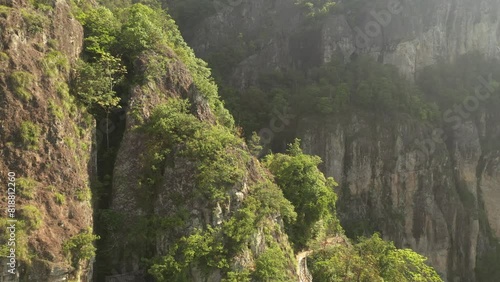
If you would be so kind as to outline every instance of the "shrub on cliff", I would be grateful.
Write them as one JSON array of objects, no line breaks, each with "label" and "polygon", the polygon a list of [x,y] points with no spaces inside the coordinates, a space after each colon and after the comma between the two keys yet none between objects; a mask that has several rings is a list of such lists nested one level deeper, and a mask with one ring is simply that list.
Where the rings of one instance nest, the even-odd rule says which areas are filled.
[{"label": "shrub on cliff", "polygon": [[40,126],[36,124],[29,121],[26,121],[22,122],[20,127],[19,132],[22,143],[26,149],[34,150],[38,149],[40,136],[41,134],[41,130]]},{"label": "shrub on cliff", "polygon": [[96,249],[93,244],[95,240],[100,238],[89,231],[84,231],[75,235],[66,241],[63,245],[63,250],[66,255],[71,263],[73,267],[78,269],[81,261],[86,261],[94,257]]},{"label": "shrub on cliff", "polygon": [[397,249],[392,242],[382,240],[377,233],[370,238],[361,238],[359,243],[352,247],[348,245],[335,245],[322,249],[316,250],[308,261],[309,268],[315,280],[319,282],[342,281],[371,281],[426,282],[440,282],[442,280],[433,268],[426,264],[426,258],[409,249]]},{"label": "shrub on cliff", "polygon": [[295,208],[297,214],[297,218],[295,222],[285,222],[286,231],[291,241],[295,244],[295,248],[300,248],[306,246],[309,241],[315,237],[317,231],[317,223],[322,220],[325,225],[329,225],[329,232],[334,233],[340,230],[335,213],[335,205],[337,198],[334,189],[338,184],[331,178],[326,178],[318,168],[322,160],[318,157],[304,154],[300,148],[300,141],[297,139],[294,143],[290,145],[286,154],[279,154],[269,155],[265,160],[265,164],[275,177],[276,182],[283,192],[285,198],[289,200]]}]

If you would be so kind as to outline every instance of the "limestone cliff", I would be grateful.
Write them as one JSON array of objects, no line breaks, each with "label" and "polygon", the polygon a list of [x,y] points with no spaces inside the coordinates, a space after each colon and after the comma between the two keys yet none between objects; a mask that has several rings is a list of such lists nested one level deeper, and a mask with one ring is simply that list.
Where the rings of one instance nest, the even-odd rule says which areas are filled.
[{"label": "limestone cliff", "polygon": [[217,14],[203,21],[188,40],[200,56],[205,56],[240,37],[252,43],[253,48],[241,62],[234,72],[235,79],[239,84],[254,80],[256,67],[272,69],[279,67],[299,67],[315,65],[330,61],[333,56],[341,55],[347,61],[355,54],[370,54],[381,62],[396,65],[407,77],[412,77],[425,66],[433,64],[439,59],[452,59],[459,55],[472,51],[479,51],[487,56],[500,57],[498,46],[500,39],[500,3],[495,0],[453,0],[425,1],[403,0],[355,1],[338,1],[333,13],[313,23],[304,16],[304,12],[294,5],[294,1],[279,0],[269,1],[241,1],[228,1],[217,7]]},{"label": "limestone cliff", "polygon": [[500,39],[500,3],[494,0],[488,1],[459,0],[449,1],[430,1],[394,0],[392,1],[371,1],[358,11],[357,20],[349,19],[348,15],[335,15],[328,18],[322,27],[321,34],[322,54],[324,61],[328,61],[335,51],[340,51],[347,57],[354,53],[368,53],[379,59],[380,62],[396,65],[407,76],[412,77],[425,66],[436,63],[438,59],[452,60],[459,55],[474,51],[478,51],[490,57],[500,57],[500,52],[498,48]]},{"label": "limestone cliff", "polygon": [[[499,217],[498,202],[500,198],[498,167],[499,149],[497,142],[499,134],[496,114],[484,111],[481,117],[462,125],[459,130],[443,129],[449,135],[447,141],[435,144],[431,154],[421,154],[415,140],[432,140],[432,130],[443,127],[406,118],[397,122],[358,113],[345,117],[305,117],[299,121],[296,136],[303,139],[306,152],[322,156],[324,173],[339,180],[342,188],[339,203],[343,223],[348,231],[363,230],[378,230],[401,246],[410,247],[429,257],[432,263],[448,281],[475,281],[474,269],[480,264],[490,260],[484,258],[491,251],[495,252],[495,242],[499,237]],[[315,20],[307,19],[302,11],[291,1],[242,1],[220,8],[217,14],[204,20],[189,39],[192,45],[199,54],[208,58],[230,41],[241,39],[251,46],[235,65],[231,72],[233,85],[244,89],[254,83],[262,71],[278,69],[306,69],[329,61],[338,56],[347,61],[361,54],[369,54],[381,63],[393,64],[408,78],[413,79],[424,67],[440,61],[452,61],[460,55],[476,50],[488,57],[499,57],[500,23],[500,2],[495,0],[487,1],[460,0],[446,1],[338,1],[338,6],[331,14]]]},{"label": "limestone cliff", "polygon": [[[429,257],[431,264],[449,281],[474,281],[474,270],[481,251],[481,240],[487,241],[487,235],[479,230],[490,227],[498,237],[498,210],[493,202],[498,201],[498,167],[499,147],[486,147],[487,140],[498,136],[498,126],[494,125],[496,119],[491,118],[479,123],[470,122],[464,125],[444,143],[437,144],[432,154],[422,154],[415,141],[430,138],[433,127],[409,120],[373,122],[373,117],[353,115],[349,118],[320,124],[313,119],[303,120],[297,133],[304,139],[306,151],[323,156],[325,173],[341,181],[340,203],[341,217],[347,229],[352,230],[367,228],[381,231],[388,238],[402,246],[409,247]],[[496,131],[487,136],[478,129],[489,125]],[[480,224],[487,225],[480,228]]]}]

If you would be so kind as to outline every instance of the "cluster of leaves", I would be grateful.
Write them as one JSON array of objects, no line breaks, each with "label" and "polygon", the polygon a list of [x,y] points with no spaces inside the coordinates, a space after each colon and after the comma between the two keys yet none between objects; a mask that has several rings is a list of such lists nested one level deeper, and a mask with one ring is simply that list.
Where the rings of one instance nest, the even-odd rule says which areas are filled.
[{"label": "cluster of leaves", "polygon": [[33,199],[35,195],[37,186],[40,184],[35,180],[31,178],[30,178],[21,177],[16,180],[16,188],[20,196],[25,198],[28,199]]},{"label": "cluster of leaves", "polygon": [[305,9],[306,11],[306,15],[311,18],[313,18],[325,15],[329,13],[336,4],[334,1],[330,0],[296,0],[295,4]]},{"label": "cluster of leaves", "polygon": [[209,268],[228,268],[229,266],[226,256],[226,252],[219,235],[217,234],[221,231],[217,228],[214,229],[209,227],[206,231],[197,230],[190,235],[182,238],[174,245],[169,247],[169,253],[162,257],[160,261],[152,266],[149,271],[158,281],[190,281],[190,266],[198,266],[205,270]]},{"label": "cluster of leaves", "polygon": [[35,150],[38,149],[40,138],[41,133],[41,129],[40,126],[29,121],[24,121],[23,123],[22,121],[19,131],[19,133],[23,146],[31,150]]},{"label": "cluster of leaves", "polygon": [[97,62],[92,62],[90,63],[81,61],[77,68],[78,69],[73,89],[78,98],[93,111],[104,110],[107,114],[113,109],[119,107],[120,97],[118,97],[114,89],[114,87],[121,78],[125,71],[122,67],[118,59],[108,54],[103,54]]},{"label": "cluster of leaves", "polygon": [[315,280],[320,282],[341,281],[377,281],[428,282],[438,282],[442,280],[433,268],[426,264],[426,258],[409,249],[397,249],[392,242],[383,241],[378,234],[374,234],[371,238],[361,238],[359,243],[352,247],[345,245],[335,245],[316,250],[312,256],[308,261],[309,268]]},{"label": "cluster of leaves", "polygon": [[29,33],[34,35],[43,31],[48,22],[47,18],[38,13],[37,11],[25,8],[27,9],[21,9],[21,14],[26,26],[26,29]]},{"label": "cluster of leaves", "polygon": [[6,6],[2,4],[0,4],[0,16],[3,18],[7,18],[11,12],[12,8],[8,6]]},{"label": "cluster of leaves", "polygon": [[[86,61],[94,63],[89,67],[96,70],[87,77],[82,77],[79,81],[96,81],[91,85],[84,85],[78,93],[85,96],[105,96],[99,100],[110,101],[104,104],[118,104],[112,98],[116,96],[112,88],[103,94],[103,89],[110,89],[109,85],[114,86],[124,73],[121,62],[128,66],[130,71],[136,58],[144,52],[160,54],[164,54],[166,49],[171,49],[188,68],[199,91],[207,98],[212,109],[221,124],[232,127],[234,122],[231,116],[222,103],[218,96],[218,90],[211,76],[211,72],[204,61],[196,57],[193,51],[184,41],[173,19],[160,8],[156,8],[140,4],[135,4],[121,8],[117,8],[112,12],[103,6],[83,12],[79,17],[85,28],[85,46],[86,54],[90,58]],[[98,89],[102,91],[85,91],[89,89]]]},{"label": "cluster of leaves", "polygon": [[111,11],[102,7],[98,7],[81,14],[79,18],[84,27],[85,35],[85,60],[79,61],[74,79],[73,91],[82,103],[89,107],[94,114],[99,114],[99,111],[103,111],[107,114],[115,108],[119,107],[120,98],[115,90],[115,86],[122,80],[126,70],[121,62],[121,58],[117,56],[114,50],[115,45],[118,44],[117,38],[120,26],[119,22]]},{"label": "cluster of leaves", "polygon": [[290,281],[289,276],[288,278],[285,271],[286,267],[286,261],[285,253],[276,244],[266,249],[256,260],[256,269],[254,275],[257,281],[272,281],[281,282]]},{"label": "cluster of leaves", "polygon": [[66,196],[64,194],[57,192],[56,191],[54,195],[55,201],[58,205],[64,205],[66,201]]},{"label": "cluster of leaves", "polygon": [[234,254],[238,252],[248,241],[250,237],[255,231],[258,226],[262,226],[267,218],[275,218],[279,217],[283,219],[287,222],[295,222],[297,215],[292,204],[285,198],[281,190],[275,184],[270,181],[264,181],[255,185],[251,189],[250,194],[246,196],[243,206],[238,209],[232,216],[231,219],[225,222],[223,230],[228,239],[228,249]]},{"label": "cluster of leaves", "polygon": [[[188,100],[173,98],[168,103],[158,106],[154,111],[148,123],[144,125],[144,129],[151,137],[151,143],[150,150],[154,160],[153,170],[162,171],[166,159],[175,149],[180,156],[186,157],[197,163],[197,172],[196,179],[199,192],[209,199],[221,200],[227,197],[226,190],[242,179],[244,173],[245,165],[249,160],[249,155],[243,148],[243,141],[237,137],[228,128],[221,125],[209,125],[202,122],[190,113]],[[179,147],[184,144],[182,149]]]},{"label": "cluster of leaves", "polygon": [[50,50],[45,56],[42,61],[42,67],[44,74],[51,78],[58,77],[60,73],[65,74],[69,72],[70,66],[68,61],[66,57],[61,52],[54,50]]},{"label": "cluster of leaves", "polygon": [[317,223],[321,221],[327,228],[328,233],[333,234],[341,231],[335,213],[335,205],[337,198],[334,189],[337,185],[333,178],[326,178],[318,168],[322,160],[318,157],[304,154],[300,148],[300,141],[296,140],[293,144],[290,144],[287,154],[273,154],[266,157],[264,163],[274,176],[277,184],[281,188],[286,199],[290,201],[294,207],[297,214],[296,221],[292,222],[285,220],[285,227],[288,235],[295,248],[299,249],[306,246],[309,242],[317,236],[319,231]]},{"label": "cluster of leaves", "polygon": [[34,6],[35,8],[40,10],[43,11],[49,11],[53,9],[54,1],[50,0],[29,0],[30,4]]},{"label": "cluster of leaves", "polygon": [[73,267],[79,269],[80,262],[89,260],[95,256],[96,249],[94,245],[94,241],[99,239],[99,237],[95,235],[90,231],[84,231],[67,240],[63,245],[63,251],[67,256]]}]

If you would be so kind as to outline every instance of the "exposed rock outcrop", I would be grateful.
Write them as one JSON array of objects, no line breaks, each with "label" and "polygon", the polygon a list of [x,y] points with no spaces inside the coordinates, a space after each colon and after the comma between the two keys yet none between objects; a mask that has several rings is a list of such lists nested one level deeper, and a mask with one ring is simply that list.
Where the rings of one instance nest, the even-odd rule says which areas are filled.
[{"label": "exposed rock outcrop", "polygon": [[[91,268],[88,260],[72,263],[68,253],[64,252],[63,246],[71,237],[92,228],[92,212],[89,186],[91,171],[89,165],[91,158],[91,147],[93,120],[86,112],[78,107],[68,92],[68,82],[70,67],[77,59],[82,47],[83,29],[72,15],[69,4],[65,1],[56,1],[44,11],[35,9],[28,1],[0,1],[0,150],[2,157],[0,161],[1,183],[7,188],[7,172],[13,172],[16,176],[16,246],[17,262],[16,269],[22,281],[61,281],[69,279],[84,280],[91,276]],[[0,269],[1,281],[16,281],[20,278],[7,273],[6,264],[3,259]],[[1,197],[1,207],[8,207],[6,194]],[[2,247],[5,228],[2,224]]]},{"label": "exposed rock outcrop", "polygon": [[491,57],[500,57],[500,3],[495,0],[453,0],[425,1],[403,0],[355,1],[339,1],[337,6],[342,7],[331,15],[314,22],[304,18],[304,12],[295,6],[293,1],[280,0],[270,1],[259,0],[255,1],[236,1],[234,5],[228,4],[219,9],[217,14],[205,20],[188,41],[201,57],[220,48],[240,37],[252,43],[255,47],[239,65],[234,74],[234,82],[242,87],[253,81],[260,70],[284,67],[301,67],[321,64],[339,55],[348,60],[355,54],[370,54],[381,62],[396,65],[406,77],[412,78],[424,67],[435,63],[440,59],[452,59],[467,52],[476,51]]},{"label": "exposed rock outcrop", "polygon": [[[497,129],[494,135],[484,136],[479,129],[487,125],[470,121],[456,131],[451,131],[446,143],[434,143],[432,152],[423,150],[418,140],[430,140],[433,127],[407,119],[399,121],[377,120],[369,116],[355,115],[347,119],[331,119],[326,123],[319,123],[312,118],[302,121],[299,130],[306,152],[322,156],[325,174],[337,178],[341,187],[339,204],[341,221],[347,230],[368,229],[381,231],[387,239],[394,240],[398,246],[411,248],[429,257],[430,262],[447,281],[474,281],[474,270],[476,266],[480,238],[489,236],[480,232],[480,223],[498,231],[498,212],[493,202],[498,202],[498,187],[494,184],[498,179],[498,168],[497,161],[500,155],[500,146],[488,147],[483,145],[499,134],[493,118],[485,122]],[[486,218],[480,218],[483,201]]]},{"label": "exposed rock outcrop", "polygon": [[[153,186],[148,184],[152,163],[150,152],[152,145],[149,134],[140,128],[149,121],[155,108],[172,100],[180,98],[189,100],[191,104],[190,112],[207,127],[216,124],[216,118],[206,97],[194,86],[193,79],[185,64],[169,49],[162,56],[168,57],[169,64],[162,74],[145,84],[133,87],[127,110],[125,134],[119,148],[113,175],[113,193],[111,210],[124,218],[125,225],[111,232],[110,242],[114,242],[111,266],[118,273],[142,273],[142,277],[146,277],[145,269],[141,266],[141,259],[165,256],[174,248],[180,238],[189,236],[198,230],[221,227],[236,215],[255,185],[271,178],[256,159],[252,158],[245,162],[245,167],[241,178],[225,192],[226,196],[222,199],[216,200],[203,195],[210,191],[199,191],[197,180],[200,174],[196,161],[180,153],[181,149],[187,145],[180,140],[175,150],[166,157],[165,164]],[[295,277],[293,252],[283,229],[283,223],[278,214],[264,219],[266,226],[254,227],[248,243],[230,258],[230,266],[232,270],[251,269],[255,268],[255,259],[272,244],[276,244],[288,255],[286,264],[290,266],[288,270],[290,276]],[[218,268],[213,267],[207,273],[207,265],[199,265],[200,269],[193,263],[189,270],[189,281],[219,282],[226,275]],[[146,53],[136,61],[136,72],[140,73],[151,66],[150,60],[156,54]],[[147,221],[151,223],[153,219],[171,220],[163,225],[148,231]],[[234,159],[244,157],[232,148],[225,148],[227,155]],[[246,145],[241,141],[241,150],[246,151]],[[124,232],[128,234],[127,238],[119,240]],[[150,241],[140,242],[146,235]],[[181,218],[182,222],[174,223]]]}]

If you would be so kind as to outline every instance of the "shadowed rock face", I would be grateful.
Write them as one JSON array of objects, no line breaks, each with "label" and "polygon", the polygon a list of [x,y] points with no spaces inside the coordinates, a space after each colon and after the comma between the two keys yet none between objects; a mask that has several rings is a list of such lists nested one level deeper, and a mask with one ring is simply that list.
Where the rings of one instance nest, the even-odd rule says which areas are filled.
[{"label": "shadowed rock face", "polygon": [[[298,134],[303,140],[306,152],[319,155],[324,159],[323,169],[327,175],[335,177],[341,184],[339,207],[342,224],[349,230],[378,230],[401,247],[409,247],[429,257],[430,262],[447,281],[474,281],[474,270],[478,256],[479,241],[488,236],[479,231],[485,229],[484,224],[498,235],[499,221],[497,204],[500,199],[498,160],[500,156],[500,146],[482,147],[493,135],[485,136],[479,129],[487,125],[495,128],[497,137],[500,129],[493,124],[493,119],[480,122],[468,122],[456,131],[450,132],[446,143],[435,143],[433,152],[429,155],[417,145],[419,140],[429,139],[434,128],[411,120],[393,121],[374,121],[374,117],[354,115],[350,118],[341,120],[334,119],[321,123],[312,119],[306,119],[301,122]],[[481,218],[484,213],[487,218]]]}]

